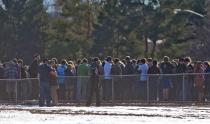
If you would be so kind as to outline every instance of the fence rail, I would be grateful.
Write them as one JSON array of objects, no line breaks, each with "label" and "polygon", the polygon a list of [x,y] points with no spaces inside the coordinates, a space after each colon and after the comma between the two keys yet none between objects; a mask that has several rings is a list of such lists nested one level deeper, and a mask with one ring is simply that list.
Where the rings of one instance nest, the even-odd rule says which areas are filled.
[{"label": "fence rail", "polygon": [[[206,101],[210,100],[210,74],[202,73],[184,73],[182,74],[158,74],[136,75],[121,75],[103,76],[99,76],[97,84],[99,89],[100,99],[103,102],[109,102],[113,103],[117,101],[122,101],[125,103],[129,103],[133,101],[150,102],[172,101],[177,102],[201,101]],[[9,103],[15,103],[17,104],[26,101],[39,100],[39,78],[30,78],[28,79],[0,79],[0,101],[6,101]],[[54,81],[54,85],[48,87],[52,87],[56,88],[56,93],[58,96],[59,102],[63,103],[70,102],[75,102],[82,103],[86,102],[89,97],[92,83],[90,76],[73,76],[69,77],[58,77]],[[145,75],[147,80],[141,80],[145,78]],[[144,78],[141,77],[144,76]]]}]

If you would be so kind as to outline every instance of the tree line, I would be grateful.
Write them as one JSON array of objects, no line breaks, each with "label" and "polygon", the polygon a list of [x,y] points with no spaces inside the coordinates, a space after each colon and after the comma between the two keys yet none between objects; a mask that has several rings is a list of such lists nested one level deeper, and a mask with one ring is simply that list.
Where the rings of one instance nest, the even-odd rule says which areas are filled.
[{"label": "tree line", "polygon": [[56,10],[50,13],[46,11],[47,7],[43,5],[44,0],[3,0],[0,9],[0,22],[1,26],[0,33],[0,41],[1,47],[0,52],[1,60],[7,60],[16,57],[22,58],[28,63],[36,52],[43,56],[61,58],[70,58],[74,59],[86,56],[93,56],[104,57],[109,55],[115,57],[122,57],[128,55],[136,58],[145,57],[161,58],[165,55],[176,58],[183,56],[191,56],[192,58],[201,60],[209,58],[210,49],[208,45],[210,39],[208,30],[209,28],[208,18],[203,19],[192,14],[186,13],[182,13],[174,14],[174,9],[189,9],[207,16],[207,18],[209,14],[208,10],[210,6],[207,0],[150,0],[66,0],[54,0],[53,8]]}]

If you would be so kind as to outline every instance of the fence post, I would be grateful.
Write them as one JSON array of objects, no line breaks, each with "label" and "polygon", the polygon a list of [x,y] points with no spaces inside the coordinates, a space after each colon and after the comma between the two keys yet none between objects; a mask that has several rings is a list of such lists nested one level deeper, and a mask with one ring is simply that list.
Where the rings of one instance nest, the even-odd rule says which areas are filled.
[{"label": "fence post", "polygon": [[182,75],[183,73],[182,79],[183,77],[182,82],[182,101],[186,100],[185,99],[185,76],[183,72]]},{"label": "fence post", "polygon": [[17,87],[18,82],[17,84],[18,80],[16,80],[15,83],[16,92],[15,95],[15,102],[16,106],[17,104],[18,99],[17,101],[18,98],[18,85]]},{"label": "fence post", "polygon": [[149,75],[147,75],[147,102],[149,102]]},{"label": "fence post", "polygon": [[158,81],[157,79],[157,83],[156,87],[157,85],[156,90],[156,94],[157,92],[156,97],[156,101],[159,101],[160,97],[159,99],[159,92],[160,88],[159,90],[160,84],[160,75],[158,75],[157,77]]}]

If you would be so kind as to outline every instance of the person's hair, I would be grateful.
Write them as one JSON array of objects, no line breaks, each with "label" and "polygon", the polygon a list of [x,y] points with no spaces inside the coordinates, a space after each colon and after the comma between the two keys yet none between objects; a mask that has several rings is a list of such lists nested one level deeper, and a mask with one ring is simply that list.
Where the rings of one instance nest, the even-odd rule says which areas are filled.
[{"label": "person's hair", "polygon": [[106,61],[110,62],[111,60],[112,62],[112,57],[110,56],[109,55],[106,59]]},{"label": "person's hair", "polygon": [[18,61],[17,57],[16,59],[15,57],[12,61],[15,63],[19,62]]},{"label": "person's hair", "polygon": [[95,62],[99,65],[103,64],[102,63],[100,59],[99,59]]},{"label": "person's hair", "polygon": [[72,64],[67,64],[67,68],[74,68],[74,65]]},{"label": "person's hair", "polygon": [[141,58],[141,63],[145,64],[146,63],[146,59],[144,57],[142,60]]},{"label": "person's hair", "polygon": [[185,62],[191,63],[192,61],[193,60],[189,57],[186,57],[184,58]]},{"label": "person's hair", "polygon": [[79,59],[77,60],[77,64],[79,64],[83,61],[80,59]]},{"label": "person's hair", "polygon": [[114,61],[115,65],[116,64],[120,61],[118,58],[115,58]]},{"label": "person's hair", "polygon": [[126,64],[126,60],[124,59],[122,59],[121,62],[125,64]]},{"label": "person's hair", "polygon": [[37,53],[36,52],[33,56],[33,58],[38,58],[36,57],[41,56]]},{"label": "person's hair", "polygon": [[205,61],[204,64],[208,67],[210,67],[210,65],[209,61]]},{"label": "person's hair", "polygon": [[67,66],[71,68],[75,68],[75,65],[73,61],[68,61]]},{"label": "person's hair", "polygon": [[62,65],[66,65],[67,63],[67,62],[64,58],[61,62]]},{"label": "person's hair", "polygon": [[177,65],[177,63],[178,65],[177,60],[174,59],[170,62],[173,64]]},{"label": "person's hair", "polygon": [[83,58],[82,62],[84,63],[88,63],[88,60],[85,58]]},{"label": "person's hair", "polygon": [[93,62],[95,62],[99,60],[98,56],[97,58],[96,56],[94,59],[93,57]]},{"label": "person's hair", "polygon": [[149,62],[153,62],[153,59],[152,58],[148,58],[147,61]]},{"label": "person's hair", "polygon": [[198,64],[196,65],[201,65],[203,63],[200,61],[195,62]]},{"label": "person's hair", "polygon": [[48,64],[50,65],[54,63],[53,62],[52,60],[48,60]]},{"label": "person's hair", "polygon": [[50,61],[46,58],[44,58],[43,61],[43,63],[49,62]]},{"label": "person's hair", "polygon": [[74,62],[72,61],[68,61],[68,64],[74,65]]},{"label": "person's hair", "polygon": [[168,56],[164,56],[163,60],[164,62],[168,62],[170,58]]},{"label": "person's hair", "polygon": [[137,64],[140,64],[141,62],[141,60],[139,58],[137,61]]},{"label": "person's hair", "polygon": [[18,59],[18,61],[16,62],[23,64],[23,60],[22,59]]},{"label": "person's hair", "polygon": [[50,59],[56,63],[54,64],[58,64],[58,60],[59,59],[55,58]]},{"label": "person's hair", "polygon": [[156,65],[158,64],[157,60],[153,60],[153,65],[157,66]]},{"label": "person's hair", "polygon": [[132,59],[132,63],[134,64],[138,62],[137,61],[136,59]]},{"label": "person's hair", "polygon": [[125,59],[126,61],[130,61],[131,57],[130,59],[130,56],[126,56]]},{"label": "person's hair", "polygon": [[183,58],[179,58],[179,62],[184,62],[186,60]]}]

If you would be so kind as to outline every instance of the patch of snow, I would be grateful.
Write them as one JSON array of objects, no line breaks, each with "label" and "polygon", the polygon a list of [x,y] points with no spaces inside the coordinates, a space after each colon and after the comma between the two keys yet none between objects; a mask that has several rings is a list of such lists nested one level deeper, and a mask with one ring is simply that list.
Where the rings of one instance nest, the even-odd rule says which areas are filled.
[{"label": "patch of snow", "polygon": [[181,122],[182,123],[192,124],[197,123],[210,123],[210,108],[206,107],[133,107],[135,106],[129,107],[118,106],[116,107],[59,107],[41,107],[35,106],[29,107],[31,106],[0,106],[0,124],[28,124],[30,121],[30,124],[70,124],[128,124],[138,124],[142,122],[147,123],[153,124],[160,123],[168,123],[168,122],[173,124]]}]

